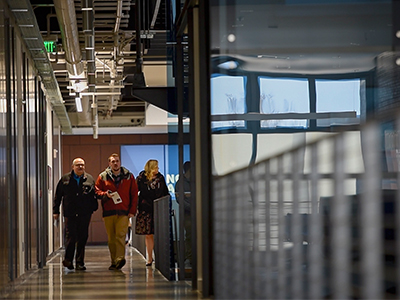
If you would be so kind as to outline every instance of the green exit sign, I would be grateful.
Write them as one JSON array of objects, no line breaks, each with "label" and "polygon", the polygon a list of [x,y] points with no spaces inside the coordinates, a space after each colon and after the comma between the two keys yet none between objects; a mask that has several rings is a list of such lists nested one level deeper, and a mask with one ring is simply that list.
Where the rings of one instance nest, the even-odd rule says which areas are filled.
[{"label": "green exit sign", "polygon": [[50,53],[55,52],[56,52],[56,45],[54,41],[44,41],[44,45],[46,49],[46,51]]}]

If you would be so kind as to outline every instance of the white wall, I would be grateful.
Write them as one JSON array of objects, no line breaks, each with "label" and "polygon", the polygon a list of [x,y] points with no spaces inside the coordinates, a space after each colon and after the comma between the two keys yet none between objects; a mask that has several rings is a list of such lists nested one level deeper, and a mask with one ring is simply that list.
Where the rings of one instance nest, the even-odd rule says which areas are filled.
[{"label": "white wall", "polygon": [[220,135],[212,135],[212,148],[213,170],[213,175],[223,175],[238,169],[244,168],[248,166],[251,158],[252,152],[252,134],[222,134]]},{"label": "white wall", "polygon": [[[334,137],[335,133],[308,132],[306,133],[282,134],[259,134],[257,144],[257,154],[256,163],[276,156],[289,151],[301,145],[322,139],[318,147],[319,173],[330,174],[334,172],[334,145],[333,140],[329,137]],[[213,134],[212,139],[213,171],[213,175],[223,175],[249,166],[252,153],[252,138],[251,134]],[[361,149],[361,139],[359,131],[353,131],[344,133],[345,157],[345,172],[359,174],[364,171],[363,159]],[[333,194],[332,185],[332,180],[321,180],[320,193],[321,196],[330,196]],[[310,173],[312,158],[309,146],[304,152],[304,173]],[[356,193],[356,179],[347,179],[345,187],[345,193],[351,195]],[[284,159],[284,166],[285,172],[291,172],[291,163],[290,159]],[[272,162],[271,167],[272,172],[276,171],[276,165]]]},{"label": "white wall", "polygon": [[168,115],[167,111],[164,110],[157,107],[153,105],[149,104],[146,108],[145,118],[146,126],[166,126],[168,122]]}]

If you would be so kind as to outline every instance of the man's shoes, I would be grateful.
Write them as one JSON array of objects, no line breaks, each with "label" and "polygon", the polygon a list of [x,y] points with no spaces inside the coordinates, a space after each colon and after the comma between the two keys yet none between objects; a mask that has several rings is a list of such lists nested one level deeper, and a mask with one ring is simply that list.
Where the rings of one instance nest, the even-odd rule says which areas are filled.
[{"label": "man's shoes", "polygon": [[107,269],[112,270],[116,270],[116,266],[117,265],[113,264]]},{"label": "man's shoes", "polygon": [[75,269],[81,271],[86,270],[86,267],[83,265],[76,265]]},{"label": "man's shoes", "polygon": [[68,268],[69,270],[73,270],[74,268],[72,262],[66,260],[62,260],[64,261],[62,262],[64,267]]},{"label": "man's shoes", "polygon": [[125,258],[121,258],[123,259],[118,260],[115,266],[117,270],[119,270],[124,266],[126,262]]}]

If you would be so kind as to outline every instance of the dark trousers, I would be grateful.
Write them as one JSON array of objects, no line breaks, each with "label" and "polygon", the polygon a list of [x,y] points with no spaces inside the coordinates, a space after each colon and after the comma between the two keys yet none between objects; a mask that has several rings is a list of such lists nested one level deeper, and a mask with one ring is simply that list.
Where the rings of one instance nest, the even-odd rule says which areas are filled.
[{"label": "dark trousers", "polygon": [[[70,217],[65,217],[65,260],[73,263],[74,253],[75,255],[75,261],[77,265],[84,265],[85,246],[87,242],[88,236],[88,230],[91,218],[91,214],[89,215],[81,215]],[[75,251],[75,246],[76,248],[76,254]]]},{"label": "dark trousers", "polygon": [[189,260],[188,261],[191,265],[192,255],[192,236],[191,221],[191,217],[190,213],[186,213],[185,211],[184,219],[185,239],[185,260]]}]

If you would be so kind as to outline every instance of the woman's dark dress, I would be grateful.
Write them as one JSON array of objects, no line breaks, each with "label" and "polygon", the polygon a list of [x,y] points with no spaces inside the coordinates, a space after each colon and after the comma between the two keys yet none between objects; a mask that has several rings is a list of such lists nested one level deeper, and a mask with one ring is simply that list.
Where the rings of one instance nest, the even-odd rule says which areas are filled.
[{"label": "woman's dark dress", "polygon": [[136,218],[135,233],[139,235],[143,235],[154,234],[154,213],[153,204],[154,200],[170,194],[169,193],[165,180],[164,176],[160,173],[157,174],[156,177],[149,181],[145,175],[145,171],[141,171],[137,178],[137,182],[139,191],[138,210],[138,214]]}]

